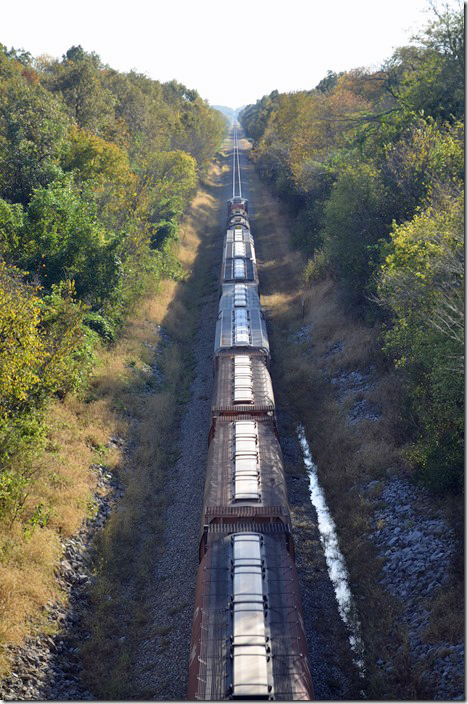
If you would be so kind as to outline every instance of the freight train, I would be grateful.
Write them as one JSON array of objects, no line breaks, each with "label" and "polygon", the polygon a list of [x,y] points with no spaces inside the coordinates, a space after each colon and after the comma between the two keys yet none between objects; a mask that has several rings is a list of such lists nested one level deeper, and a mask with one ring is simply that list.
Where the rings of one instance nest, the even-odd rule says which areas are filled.
[{"label": "freight train", "polygon": [[312,700],[313,690],[307,651],[282,457],[277,432],[274,394],[269,370],[270,352],[267,330],[258,292],[258,275],[247,201],[241,194],[240,164],[236,131],[234,127],[233,150],[233,196],[228,202],[221,271],[219,307],[214,346],[214,386],[202,522],[200,533],[199,558],[189,668],[188,700]]}]

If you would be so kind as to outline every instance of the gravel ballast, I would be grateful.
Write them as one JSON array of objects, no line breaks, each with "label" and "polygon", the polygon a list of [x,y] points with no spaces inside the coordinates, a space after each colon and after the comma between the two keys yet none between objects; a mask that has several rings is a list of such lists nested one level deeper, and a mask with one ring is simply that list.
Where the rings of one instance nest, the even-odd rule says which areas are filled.
[{"label": "gravel ballast", "polygon": [[172,477],[167,488],[171,498],[166,518],[166,528],[163,538],[164,552],[155,566],[153,574],[154,587],[153,596],[149,604],[151,638],[143,639],[135,656],[134,688],[136,694],[141,691],[152,698],[160,700],[182,700],[186,698],[189,653],[196,577],[198,564],[198,554],[207,449],[207,438],[210,425],[210,406],[213,372],[213,347],[218,298],[214,295],[204,304],[195,344],[194,353],[197,363],[189,401],[182,421],[180,443],[180,457],[174,467]]}]

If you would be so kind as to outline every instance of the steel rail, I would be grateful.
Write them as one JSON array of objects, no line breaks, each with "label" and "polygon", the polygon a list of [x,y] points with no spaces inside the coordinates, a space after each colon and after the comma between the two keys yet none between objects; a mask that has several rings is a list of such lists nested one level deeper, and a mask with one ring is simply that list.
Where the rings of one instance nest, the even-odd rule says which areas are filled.
[{"label": "steel rail", "polygon": [[241,173],[239,152],[237,130],[237,121],[234,122],[233,139],[233,164],[232,169],[233,173],[232,180],[233,180],[232,197],[236,197],[236,176],[237,174],[237,179],[239,194],[240,198],[242,196]]},{"label": "steel rail", "polygon": [[236,123],[236,144],[237,158],[238,172],[239,190],[239,194],[240,198],[242,196],[241,179],[240,159],[239,154],[239,148],[237,134],[237,121]]},{"label": "steel rail", "polygon": [[232,166],[233,174],[233,181],[232,196],[234,199],[235,195],[235,188],[236,180],[235,182],[236,170],[236,122],[234,123],[233,144],[233,168]]}]

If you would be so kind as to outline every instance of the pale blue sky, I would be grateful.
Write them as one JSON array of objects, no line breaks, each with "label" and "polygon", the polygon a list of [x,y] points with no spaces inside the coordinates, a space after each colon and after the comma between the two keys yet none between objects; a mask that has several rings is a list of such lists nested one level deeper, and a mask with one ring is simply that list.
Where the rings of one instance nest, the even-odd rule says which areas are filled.
[{"label": "pale blue sky", "polygon": [[85,50],[98,52],[103,62],[121,71],[136,70],[162,81],[174,79],[196,90],[211,103],[235,107],[252,102],[276,88],[281,92],[313,88],[329,70],[339,71],[364,66],[377,67],[392,54],[393,49],[408,42],[410,35],[428,21],[429,0],[394,0],[383,2],[372,0],[237,0],[233,3],[216,0],[193,2],[186,0],[83,0],[79,3],[68,3],[63,0],[23,0],[18,3],[3,3],[0,29],[0,43],[28,50],[35,56],[47,54],[60,58],[71,45],[81,44]]}]

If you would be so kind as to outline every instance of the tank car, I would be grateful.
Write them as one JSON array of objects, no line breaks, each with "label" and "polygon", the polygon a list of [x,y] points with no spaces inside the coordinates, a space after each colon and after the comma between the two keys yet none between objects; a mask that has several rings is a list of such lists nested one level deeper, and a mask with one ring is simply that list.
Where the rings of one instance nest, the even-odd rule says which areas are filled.
[{"label": "tank car", "polygon": [[284,529],[276,524],[268,524],[258,527],[225,524],[211,527],[207,535],[206,551],[200,564],[197,581],[190,656],[188,700],[218,701],[230,699],[253,700],[309,701],[314,697],[309,667],[296,568],[287,546]]},{"label": "tank car", "polygon": [[254,417],[250,415],[231,417],[214,418],[210,434],[202,522],[203,526],[200,548],[202,557],[207,541],[207,532],[212,525],[228,522],[232,524],[249,520],[258,523],[280,523],[288,528],[287,541],[291,553],[294,552],[290,531],[291,527],[290,516],[284,477],[282,454],[276,432],[275,425],[270,417],[266,415]]},{"label": "tank car", "polygon": [[223,255],[223,259],[238,257],[244,257],[251,258],[255,261],[256,260],[255,253],[254,241],[250,231],[244,228],[235,226],[234,228],[228,229],[224,240]]},{"label": "tank car", "polygon": [[271,418],[275,419],[275,404],[271,379],[264,352],[250,349],[246,352],[238,352],[234,350],[219,356],[215,372],[214,387],[212,403],[212,414],[213,418],[228,416],[233,417],[243,414],[249,413],[252,417],[265,414]]},{"label": "tank car", "polygon": [[261,309],[242,307],[243,308],[225,309],[220,310],[216,325],[214,352],[215,360],[224,353],[230,353],[232,348],[248,350],[256,348],[263,353],[268,360],[270,356],[269,344],[265,320]]}]

